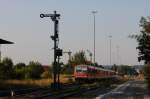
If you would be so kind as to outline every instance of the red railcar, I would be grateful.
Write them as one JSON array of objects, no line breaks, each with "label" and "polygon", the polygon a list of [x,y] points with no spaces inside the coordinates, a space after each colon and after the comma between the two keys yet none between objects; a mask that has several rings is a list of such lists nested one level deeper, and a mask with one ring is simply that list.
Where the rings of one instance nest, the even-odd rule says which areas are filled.
[{"label": "red railcar", "polygon": [[79,65],[75,66],[74,74],[75,80],[95,80],[105,78],[111,78],[115,77],[116,73],[115,72],[111,70],[105,69],[102,68],[89,65]]}]

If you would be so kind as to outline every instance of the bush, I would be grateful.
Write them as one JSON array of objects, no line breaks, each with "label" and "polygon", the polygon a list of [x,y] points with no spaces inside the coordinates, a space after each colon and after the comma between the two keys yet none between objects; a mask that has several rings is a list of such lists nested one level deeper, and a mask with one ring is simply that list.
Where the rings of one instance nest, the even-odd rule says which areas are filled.
[{"label": "bush", "polygon": [[144,70],[144,75],[146,79],[148,86],[149,90],[150,88],[150,63],[149,63],[145,65]]},{"label": "bush", "polygon": [[46,71],[41,74],[41,78],[52,78],[52,73],[50,71]]},{"label": "bush", "polygon": [[21,68],[23,69],[15,69],[14,77],[15,76],[14,78],[17,79],[24,79],[25,77],[25,68]]},{"label": "bush", "polygon": [[19,63],[15,65],[14,68],[14,78],[17,79],[24,79],[25,77],[26,71],[25,73],[26,69],[25,71],[26,67],[25,63]]},{"label": "bush", "polygon": [[6,58],[3,59],[2,63],[0,63],[0,79],[12,79],[13,77],[13,72],[14,74],[13,68],[13,64],[12,59],[6,57]]},{"label": "bush", "polygon": [[62,66],[61,73],[64,74],[73,74],[74,70],[73,66],[66,64],[66,66],[65,64],[63,68]]},{"label": "bush", "polygon": [[38,62],[34,62],[32,60],[26,68],[26,74],[27,72],[26,78],[28,79],[32,78],[33,79],[39,79],[44,70],[43,69],[42,65]]}]

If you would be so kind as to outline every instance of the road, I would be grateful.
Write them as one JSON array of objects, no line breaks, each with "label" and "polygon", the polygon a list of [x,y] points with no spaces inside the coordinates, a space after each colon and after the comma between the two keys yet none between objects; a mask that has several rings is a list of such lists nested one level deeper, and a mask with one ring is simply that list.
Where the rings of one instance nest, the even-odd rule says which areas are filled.
[{"label": "road", "polygon": [[150,99],[150,92],[147,90],[145,82],[142,80],[131,80],[127,82],[118,86],[118,87],[107,93],[99,96],[95,98],[98,99]]}]

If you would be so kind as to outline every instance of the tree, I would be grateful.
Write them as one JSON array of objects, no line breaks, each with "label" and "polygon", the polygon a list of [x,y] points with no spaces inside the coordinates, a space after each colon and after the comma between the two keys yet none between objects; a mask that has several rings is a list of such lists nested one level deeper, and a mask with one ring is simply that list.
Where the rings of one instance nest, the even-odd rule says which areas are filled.
[{"label": "tree", "polygon": [[115,71],[116,73],[118,71],[118,67],[115,63],[111,68],[111,70]]},{"label": "tree", "polygon": [[45,71],[41,74],[41,78],[52,78],[52,73],[49,71]]},{"label": "tree", "polygon": [[25,77],[25,75],[26,71],[25,73],[26,65],[25,63],[17,63],[14,67],[15,79],[24,79]]},{"label": "tree", "polygon": [[29,61],[29,64],[26,69],[26,78],[28,78],[39,79],[41,74],[42,74],[44,70],[43,69],[42,65],[38,62],[31,61],[30,63]]},{"label": "tree", "polygon": [[52,67],[48,66],[43,70],[45,71],[41,74],[41,78],[52,78]]},{"label": "tree", "polygon": [[13,78],[13,64],[12,59],[6,57],[6,59],[5,57],[0,65],[2,76],[1,74],[2,79],[9,79]]},{"label": "tree", "polygon": [[[73,74],[74,70],[74,66],[82,64],[89,64],[89,61],[88,63],[87,59],[85,55],[85,52],[83,51],[78,51],[80,52],[76,52],[71,58],[67,64],[63,65],[62,70],[61,68],[61,73],[66,74]],[[91,63],[90,62],[90,64],[91,64]]]},{"label": "tree", "polygon": [[150,63],[149,63],[145,65],[144,68],[144,73],[146,80],[148,84],[148,88],[150,89]]},{"label": "tree", "polygon": [[130,67],[126,65],[120,65],[122,66],[118,66],[118,74],[123,75],[128,75],[128,74]]},{"label": "tree", "polygon": [[13,67],[16,69],[21,69],[25,67],[27,65],[24,63],[18,63]]},{"label": "tree", "polygon": [[69,64],[65,64],[62,68],[61,71],[62,74],[73,74],[74,70],[74,67]]},{"label": "tree", "polygon": [[5,78],[4,71],[4,67],[3,63],[0,63],[0,79],[4,79]]},{"label": "tree", "polygon": [[85,52],[84,51],[80,51],[76,53],[75,52],[74,57],[73,55],[70,61],[73,66],[81,64],[86,64],[87,63],[87,59],[85,55]]},{"label": "tree", "polygon": [[140,26],[142,29],[140,34],[138,35],[132,35],[129,37],[134,38],[136,39],[138,43],[138,47],[137,48],[139,51],[139,55],[138,59],[139,61],[143,60],[145,63],[145,67],[144,71],[145,77],[148,83],[149,89],[150,87],[150,77],[149,79],[150,71],[150,65],[149,67],[150,61],[150,17],[144,18],[146,17],[142,17],[140,21]]},{"label": "tree", "polygon": [[142,17],[140,21],[140,26],[142,29],[140,34],[138,35],[132,35],[129,37],[134,38],[136,39],[138,43],[138,47],[137,48],[139,51],[139,55],[138,59],[139,61],[143,60],[145,63],[145,64],[149,62],[150,62],[150,17],[146,18]]}]

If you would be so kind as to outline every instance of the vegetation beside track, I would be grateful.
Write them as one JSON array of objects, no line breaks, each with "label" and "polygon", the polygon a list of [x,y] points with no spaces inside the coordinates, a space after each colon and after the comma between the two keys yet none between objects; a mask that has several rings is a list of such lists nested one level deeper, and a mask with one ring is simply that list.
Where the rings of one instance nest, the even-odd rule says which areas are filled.
[{"label": "vegetation beside track", "polygon": [[[48,79],[43,79],[35,80],[31,79],[21,80],[0,80],[0,90],[14,89],[15,87],[15,89],[20,88],[26,88],[41,87],[45,87],[50,86],[50,85],[53,81],[54,80],[50,78]],[[69,83],[74,81],[72,77],[73,76],[67,75],[61,75],[60,78],[60,82],[63,83]]]},{"label": "vegetation beside track", "polygon": [[[108,88],[109,88],[109,89],[114,87],[119,83],[120,83],[124,82],[122,80],[118,81],[114,81],[110,79],[109,80],[105,79],[104,81],[104,79],[98,82],[88,83],[84,83],[80,84],[76,83],[69,83],[70,79],[70,76],[69,78],[67,77],[68,80],[65,81],[69,81],[67,82],[63,82],[66,84],[63,84],[61,88],[58,90],[54,90],[50,88],[50,87],[48,84],[49,87],[45,87],[45,89],[43,84],[42,86],[43,88],[40,87],[36,85],[33,82],[39,82],[39,80],[37,80],[32,82],[32,80],[31,79],[32,84],[29,84],[32,86],[26,86],[26,83],[23,87],[23,85],[18,86],[18,89],[16,89],[17,87],[13,85],[15,89],[12,88],[12,86],[10,86],[14,92],[15,94],[15,98],[20,99],[18,98],[26,97],[23,99],[27,99],[31,96],[34,96],[30,98],[34,98],[33,99],[37,97],[66,97],[74,95],[81,93],[85,91],[87,92],[90,91],[94,91],[99,89],[99,90],[103,89],[104,90]],[[11,84],[15,82],[16,83],[16,81],[12,82],[10,81],[12,80],[8,81],[7,82],[7,83],[10,82],[12,83]],[[66,80],[66,74],[62,76],[65,77],[65,78]],[[23,91],[20,93],[19,89]],[[115,83],[116,85],[112,85]],[[10,96],[10,95],[11,94],[7,95]],[[64,79],[60,79],[63,80],[64,80]],[[19,85],[19,84],[15,84],[18,85]],[[34,86],[32,85],[34,84]],[[30,89],[31,87],[31,91]],[[18,92],[19,90],[19,94]],[[6,94],[5,96],[7,96]],[[4,85],[4,82],[3,83]],[[26,89],[23,89],[24,88]],[[64,93],[64,96],[63,95]]]}]

